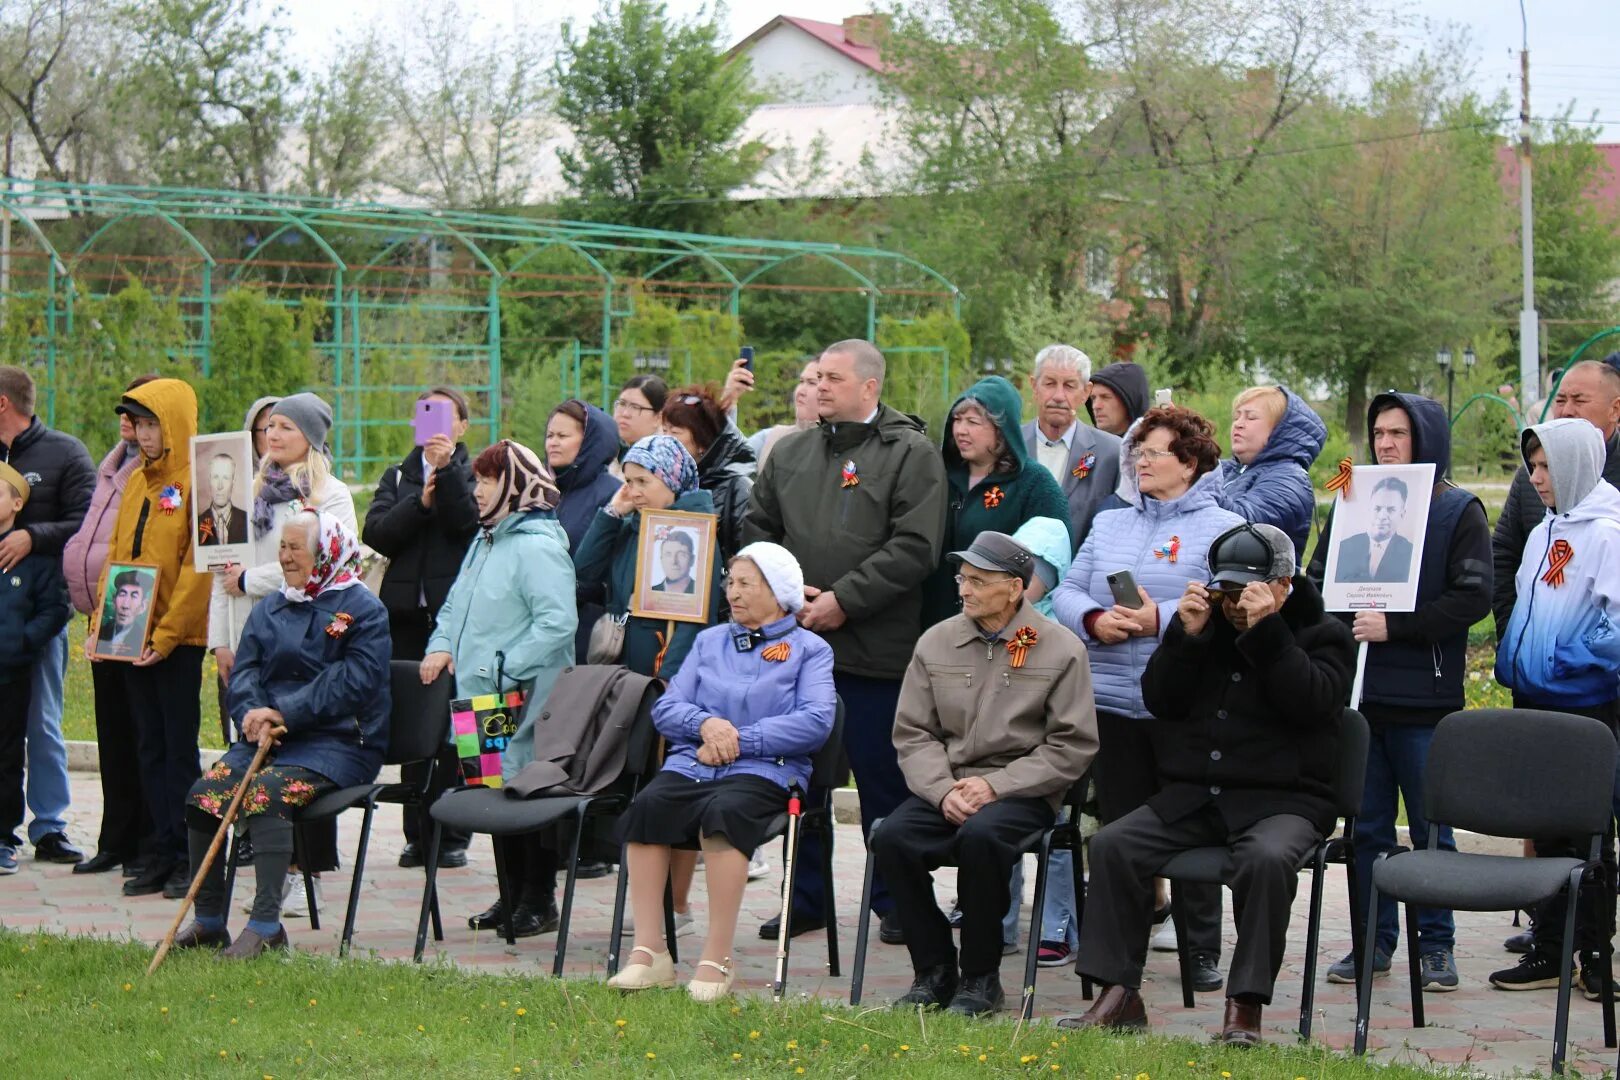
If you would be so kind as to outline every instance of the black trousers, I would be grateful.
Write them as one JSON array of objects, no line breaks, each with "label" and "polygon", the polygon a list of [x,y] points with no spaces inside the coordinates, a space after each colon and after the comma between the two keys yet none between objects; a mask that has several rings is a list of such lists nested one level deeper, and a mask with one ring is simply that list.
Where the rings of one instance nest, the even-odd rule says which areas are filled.
[{"label": "black trousers", "polygon": [[22,839],[17,833],[24,820],[24,772],[27,719],[31,697],[31,684],[29,667],[10,669],[6,681],[0,682],[0,844],[19,847]]},{"label": "black trousers", "polygon": [[[1098,710],[1099,748],[1093,768],[1101,824],[1106,825],[1142,807],[1159,789],[1156,760],[1151,734],[1155,719],[1134,718]],[[1172,901],[1184,914],[1190,950],[1218,960],[1221,953],[1221,928],[1223,901],[1220,885],[1193,883],[1172,883]]]},{"label": "black trousers", "polygon": [[946,865],[958,866],[958,904],[962,912],[960,968],[964,977],[998,972],[1002,957],[1001,923],[1010,903],[1010,869],[1021,856],[1020,841],[1052,824],[1056,815],[1046,799],[1012,798],[993,801],[958,826],[950,823],[938,808],[912,795],[889,815],[871,841],[878,871],[885,877],[916,972],[958,961],[948,920],[936,902],[930,871]]},{"label": "black trousers", "polygon": [[152,819],[142,788],[134,720],[127,693],[124,664],[101,662],[91,665],[103,811],[97,846],[98,853],[117,855],[125,862],[134,858],[149,845],[152,831]]},{"label": "black trousers", "polygon": [[168,657],[146,668],[120,662],[127,700],[134,723],[142,789],[153,824],[153,860],[162,865],[184,865],[189,858],[185,811],[187,794],[201,773],[198,746],[203,646],[177,646]]},{"label": "black trousers", "polygon": [[1079,971],[1106,984],[1140,988],[1151,926],[1153,875],[1171,856],[1190,848],[1225,844],[1232,848],[1236,872],[1231,884],[1238,935],[1227,983],[1227,995],[1254,994],[1267,1004],[1285,953],[1291,905],[1296,891],[1300,862],[1322,837],[1316,827],[1301,816],[1284,814],[1267,817],[1238,832],[1228,829],[1215,806],[1208,806],[1174,823],[1164,823],[1152,809],[1144,806],[1104,827],[1090,842],[1091,872],[1079,949]]},{"label": "black trousers", "polygon": [[[434,627],[434,616],[424,607],[408,612],[390,611],[389,616],[393,661],[419,661],[425,656],[427,645]],[[427,808],[445,791],[460,785],[459,760],[453,748],[447,742],[438,756],[434,782],[421,809],[405,807],[402,812],[403,834],[408,844],[424,845],[423,824]],[[441,850],[465,850],[470,842],[470,834],[458,830],[445,828],[441,835]],[[420,783],[428,766],[414,762],[401,767],[401,780],[406,783]]]}]

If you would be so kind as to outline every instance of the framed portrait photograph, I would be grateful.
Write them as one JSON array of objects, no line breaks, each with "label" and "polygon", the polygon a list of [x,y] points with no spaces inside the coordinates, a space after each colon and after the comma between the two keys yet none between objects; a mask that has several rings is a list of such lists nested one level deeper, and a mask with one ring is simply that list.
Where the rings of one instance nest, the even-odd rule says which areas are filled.
[{"label": "framed portrait photograph", "polygon": [[713,515],[667,510],[663,511],[642,511],[638,537],[634,593],[631,608],[632,616],[707,624],[717,538],[717,518]]},{"label": "framed portrait photograph", "polygon": [[194,567],[198,573],[211,573],[232,564],[252,565],[253,529],[251,521],[253,471],[252,436],[246,430],[218,434],[194,436],[192,440],[192,516]]},{"label": "framed portrait photograph", "polygon": [[1404,465],[1358,465],[1352,469],[1348,495],[1341,489],[1334,502],[1331,544],[1324,573],[1324,603],[1328,611],[1350,612],[1364,610],[1407,612],[1415,610],[1419,574],[1435,472],[1432,462]]},{"label": "framed portrait photograph", "polygon": [[152,615],[151,605],[158,577],[158,569],[154,564],[114,563],[108,567],[106,589],[100,604],[92,653],[95,659],[132,662],[140,658],[147,642]]}]

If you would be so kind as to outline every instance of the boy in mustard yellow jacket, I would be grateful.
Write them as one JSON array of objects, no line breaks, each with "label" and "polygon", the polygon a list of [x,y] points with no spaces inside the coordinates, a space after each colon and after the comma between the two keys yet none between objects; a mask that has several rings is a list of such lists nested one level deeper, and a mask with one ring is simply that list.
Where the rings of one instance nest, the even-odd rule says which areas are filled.
[{"label": "boy in mustard yellow jacket", "polygon": [[[109,573],[115,565],[134,563],[156,568],[146,637],[138,658],[124,666],[125,688],[135,728],[138,763],[154,829],[151,850],[145,853],[143,872],[124,883],[125,895],[163,894],[171,898],[184,897],[190,881],[184,817],[184,797],[200,774],[198,751],[201,669],[206,642],[210,579],[193,570],[190,443],[199,423],[195,393],[186,382],[159,378],[127,393],[114,411],[132,420],[143,461],[127,483],[97,594],[104,597]],[[86,656],[92,656],[101,612],[98,604],[86,645]]]}]

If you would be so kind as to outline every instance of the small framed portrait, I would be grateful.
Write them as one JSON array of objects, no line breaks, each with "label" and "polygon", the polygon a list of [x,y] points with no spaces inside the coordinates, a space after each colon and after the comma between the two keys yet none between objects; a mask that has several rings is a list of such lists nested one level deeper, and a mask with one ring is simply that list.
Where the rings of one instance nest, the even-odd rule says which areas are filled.
[{"label": "small framed portrait", "polygon": [[1433,463],[1355,466],[1350,475],[1349,494],[1340,489],[1334,503],[1331,544],[1324,573],[1324,600],[1327,610],[1345,612],[1365,610],[1405,612],[1415,611],[1418,580],[1435,471]]},{"label": "small framed portrait", "polygon": [[93,655],[95,659],[133,662],[140,657],[148,640],[152,611],[151,606],[158,576],[158,567],[149,564],[115,563],[108,567],[106,588],[97,618]]},{"label": "small framed portrait", "polygon": [[231,564],[248,565],[252,563],[252,543],[255,538],[251,521],[252,493],[252,445],[250,432],[241,431],[192,437],[192,515],[194,567],[198,573],[208,573],[220,570]]},{"label": "small framed portrait", "polygon": [[709,622],[709,601],[713,580],[718,519],[713,515],[676,511],[642,511],[637,548],[635,588],[630,614],[640,617],[701,623]]}]

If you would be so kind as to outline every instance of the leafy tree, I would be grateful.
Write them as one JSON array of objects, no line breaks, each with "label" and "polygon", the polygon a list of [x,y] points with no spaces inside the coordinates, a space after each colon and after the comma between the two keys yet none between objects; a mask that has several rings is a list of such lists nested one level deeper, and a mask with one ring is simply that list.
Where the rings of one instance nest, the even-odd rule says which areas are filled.
[{"label": "leafy tree", "polygon": [[341,50],[326,71],[314,77],[300,108],[305,157],[300,169],[300,187],[307,193],[336,198],[355,195],[377,178],[391,104],[382,83],[384,64],[382,49],[374,35],[369,34]]},{"label": "leafy tree", "polygon": [[579,201],[569,211],[591,219],[678,230],[704,231],[724,213],[723,195],[747,182],[759,170],[767,150],[761,142],[741,140],[743,126],[758,98],[750,88],[747,64],[727,59],[721,48],[723,30],[716,17],[701,15],[689,22],[671,20],[664,4],[653,0],[606,0],[583,35],[570,20],[562,24],[562,47],[554,65],[557,114],[574,134],[575,146],[557,151],[565,180]]},{"label": "leafy tree", "polygon": [[113,13],[110,0],[0,0],[0,118],[9,118],[13,128],[24,134],[45,176],[60,182],[89,180],[103,163],[101,152],[113,121],[107,100],[125,73],[121,56],[106,26]]}]

